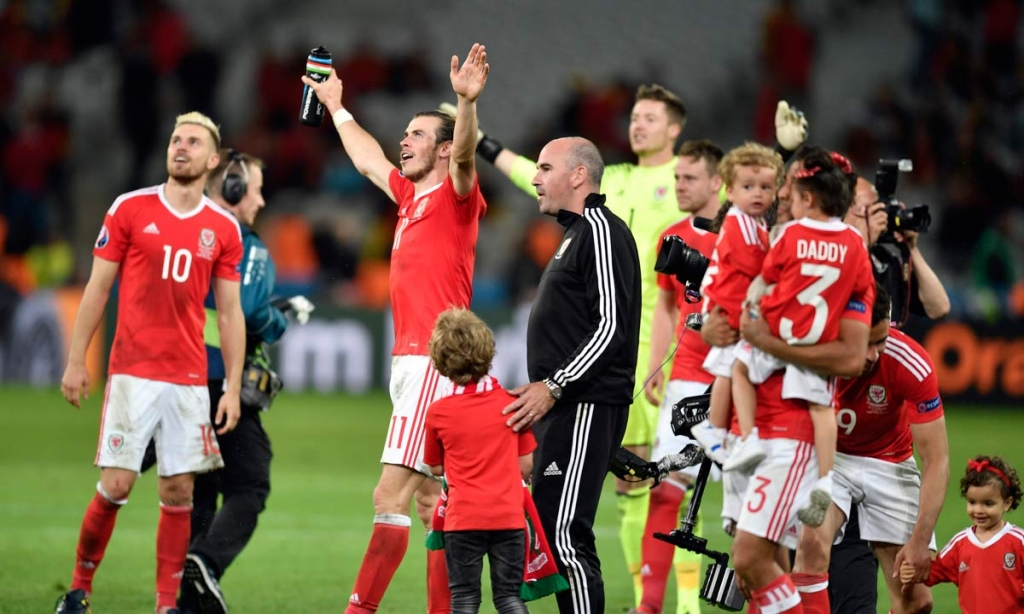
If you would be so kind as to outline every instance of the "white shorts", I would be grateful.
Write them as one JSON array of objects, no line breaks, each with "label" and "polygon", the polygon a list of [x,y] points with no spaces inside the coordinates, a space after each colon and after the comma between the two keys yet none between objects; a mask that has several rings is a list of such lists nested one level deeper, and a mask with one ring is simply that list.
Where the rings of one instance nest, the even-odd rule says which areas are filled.
[{"label": "white shorts", "polygon": [[731,378],[737,344],[733,344],[725,347],[711,347],[702,366],[709,373],[716,376]]},{"label": "white shorts", "polygon": [[[897,464],[873,458],[836,453],[834,464],[833,500],[848,519],[853,504],[857,504],[861,538],[870,542],[904,545],[909,541],[918,518],[921,477],[913,456]],[[846,526],[845,521],[836,538],[836,544],[842,539]],[[934,533],[930,541],[930,550],[937,549]]]},{"label": "white shorts", "polygon": [[[656,434],[651,456],[652,460],[658,460],[669,454],[679,453],[686,445],[697,442],[687,437],[674,435],[671,426],[671,416],[673,404],[684,398],[704,394],[708,387],[708,384],[698,382],[678,380],[670,380],[665,387],[665,394],[659,412]],[[681,473],[695,478],[699,472],[700,464],[682,470]],[[713,464],[711,478],[717,481],[720,473],[717,467]]]},{"label": "white shorts", "polygon": [[740,341],[736,347],[735,358],[747,366],[748,378],[752,384],[758,385],[764,382],[777,370],[785,369],[782,393],[783,399],[801,399],[813,404],[829,407],[832,403],[832,380],[821,376],[817,373],[780,360],[774,356],[754,347],[746,341]]},{"label": "white shorts", "polygon": [[426,411],[431,403],[452,393],[453,389],[450,380],[440,375],[434,368],[428,355],[401,355],[393,357],[390,384],[390,392],[393,410],[380,463],[406,466],[432,477],[429,467],[423,463],[423,446]]},{"label": "white shorts", "polygon": [[121,374],[114,374],[109,377],[106,388],[95,464],[102,468],[106,467],[140,471],[144,454],[150,440],[155,440],[158,476],[168,476],[189,473],[204,473],[224,466],[214,430],[210,420],[210,403],[208,387],[168,383]]},{"label": "white shorts", "polygon": [[772,438],[762,440],[767,454],[751,475],[743,500],[737,522],[737,529],[787,547],[795,548],[798,536],[798,525],[797,510],[808,501],[810,492],[818,479],[818,466],[813,444],[790,439]]},{"label": "white shorts", "polygon": [[[734,523],[738,520],[741,506],[749,483],[750,473],[741,471],[722,472],[723,493],[722,518],[730,520]],[[732,447],[738,438],[736,434],[729,432],[726,437],[726,449]]]}]

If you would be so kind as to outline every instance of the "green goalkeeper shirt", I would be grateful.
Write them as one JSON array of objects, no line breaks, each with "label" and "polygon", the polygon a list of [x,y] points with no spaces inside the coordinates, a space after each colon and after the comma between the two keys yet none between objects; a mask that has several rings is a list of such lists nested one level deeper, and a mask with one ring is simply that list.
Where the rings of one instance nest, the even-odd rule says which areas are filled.
[{"label": "green goalkeeper shirt", "polygon": [[[658,297],[657,275],[654,268],[662,232],[668,227],[688,215],[679,211],[674,189],[677,158],[673,157],[668,163],[655,167],[642,167],[628,162],[605,167],[600,192],[606,195],[608,208],[628,224],[635,239],[640,259],[642,302],[640,330],[640,343],[647,346],[650,342],[654,308]],[[536,163],[519,155],[512,166],[510,177],[515,185],[535,198],[537,192],[531,182],[536,173]],[[641,356],[645,367],[648,356]]]}]

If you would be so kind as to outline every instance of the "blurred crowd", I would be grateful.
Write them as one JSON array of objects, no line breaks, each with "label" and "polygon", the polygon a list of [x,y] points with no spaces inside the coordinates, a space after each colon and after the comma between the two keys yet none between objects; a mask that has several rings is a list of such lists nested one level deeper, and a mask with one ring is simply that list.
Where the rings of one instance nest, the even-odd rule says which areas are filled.
[{"label": "blurred crowd", "polygon": [[[87,146],[125,149],[123,170],[116,185],[94,194],[108,204],[119,193],[162,181],[167,118],[182,110],[200,110],[218,118],[217,91],[225,76],[224,51],[198,43],[175,4],[158,0],[0,0],[0,278],[8,294],[82,281],[89,246],[102,213],[76,208],[73,192],[81,186],[79,158],[94,155],[73,142],[71,107],[87,99],[56,95],[52,78],[69,60],[102,48],[116,65],[114,105],[101,111],[119,136],[108,144]],[[1021,0],[907,0],[904,10],[917,39],[911,72],[901,79],[882,83],[860,104],[863,112],[846,126],[842,142],[830,144],[846,151],[869,179],[879,157],[912,157],[915,170],[902,178],[899,195],[927,200],[933,215],[931,245],[957,310],[989,318],[1024,317],[1022,206],[1024,199],[1024,63],[1020,62]],[[258,228],[278,264],[281,292],[316,294],[342,305],[377,308],[387,305],[388,262],[396,209],[351,166],[332,129],[311,130],[298,124],[299,75],[307,48],[282,52],[268,44],[252,67],[255,89],[246,97],[250,108],[236,124],[225,128],[225,143],[264,159],[268,165],[264,192],[269,205]],[[490,206],[481,231],[475,300],[489,307],[528,299],[542,268],[560,240],[558,225],[534,215],[523,220],[523,196],[484,170],[482,185]],[[748,134],[771,143],[775,102],[781,98],[812,109],[817,36],[793,0],[779,0],[763,19],[760,81],[751,117],[745,119]],[[609,163],[631,160],[626,128],[638,80],[596,74],[567,84],[560,105],[513,137],[518,150],[529,153],[554,136],[578,133],[595,141]],[[333,62],[345,84],[346,106],[384,143],[398,136],[380,133],[361,105],[421,94],[443,100],[449,91],[445,66],[427,66],[425,50],[389,54],[367,39],[351,46]]]}]

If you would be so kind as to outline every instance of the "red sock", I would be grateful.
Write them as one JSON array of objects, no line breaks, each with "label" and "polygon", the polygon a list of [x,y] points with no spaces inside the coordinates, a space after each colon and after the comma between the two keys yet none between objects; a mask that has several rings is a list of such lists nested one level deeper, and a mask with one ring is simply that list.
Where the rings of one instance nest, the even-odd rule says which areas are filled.
[{"label": "red sock", "polygon": [[172,506],[161,504],[157,532],[156,552],[157,556],[156,588],[157,592],[157,609],[164,607],[175,608],[190,539],[192,506]]},{"label": "red sock", "polygon": [[778,614],[804,614],[799,594],[790,576],[782,574],[766,586],[758,590],[752,591],[752,598],[762,610],[766,610]]},{"label": "red sock", "polygon": [[828,592],[828,574],[822,575],[799,573],[792,573],[792,579],[800,595],[805,614],[830,614],[831,610]]},{"label": "red sock", "polygon": [[363,614],[367,612],[376,612],[394,574],[401,562],[408,547],[411,520],[408,516],[393,514],[384,514],[376,516],[369,544],[363,560],[345,614]]},{"label": "red sock", "polygon": [[449,614],[451,610],[451,594],[444,550],[427,550],[427,614]]},{"label": "red sock", "polygon": [[80,535],[77,547],[76,564],[71,585],[72,590],[81,589],[91,594],[94,574],[102,560],[114,528],[117,514],[122,504],[112,502],[97,491],[87,508],[80,530]]},{"label": "red sock", "polygon": [[643,593],[639,610],[651,614],[660,614],[663,610],[666,587],[672,564],[675,548],[673,544],[653,537],[654,532],[667,533],[677,528],[680,508],[685,498],[685,490],[672,483],[663,483],[651,490],[649,509],[642,541],[642,568],[641,573]]}]

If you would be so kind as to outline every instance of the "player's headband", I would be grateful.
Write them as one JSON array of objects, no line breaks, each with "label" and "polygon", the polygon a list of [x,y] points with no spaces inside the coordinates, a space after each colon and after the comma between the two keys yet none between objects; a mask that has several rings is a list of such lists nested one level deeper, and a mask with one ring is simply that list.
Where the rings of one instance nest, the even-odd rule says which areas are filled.
[{"label": "player's headband", "polygon": [[1005,473],[993,465],[987,458],[979,461],[968,459],[968,471],[980,473],[986,471],[990,472],[997,476],[1008,488],[1011,487],[1010,481]]}]

